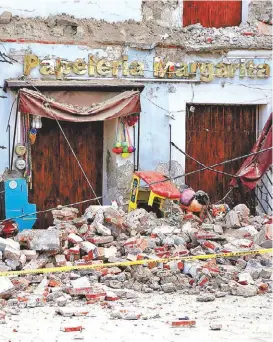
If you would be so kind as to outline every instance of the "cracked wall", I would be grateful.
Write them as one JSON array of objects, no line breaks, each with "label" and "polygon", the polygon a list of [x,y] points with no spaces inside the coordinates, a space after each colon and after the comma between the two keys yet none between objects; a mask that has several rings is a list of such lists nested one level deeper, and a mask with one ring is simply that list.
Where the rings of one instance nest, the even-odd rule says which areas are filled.
[{"label": "cracked wall", "polygon": [[[90,1],[79,0],[73,1],[62,1],[59,8],[55,0],[54,5],[45,7],[45,0],[41,2],[40,13],[38,9],[32,10],[27,7],[34,4],[33,0],[28,3],[24,12],[22,2],[13,0],[0,3],[0,12],[6,11],[0,15],[0,41],[19,41],[45,43],[83,45],[91,47],[98,47],[111,44],[134,47],[147,50],[157,47],[177,47],[188,52],[195,51],[210,51],[222,49],[272,49],[272,17],[270,13],[272,6],[271,1],[264,1],[262,6],[257,0],[249,3],[249,19],[237,27],[217,28],[204,28],[199,24],[181,28],[181,1],[138,1],[120,0],[118,12],[106,3],[101,3],[98,11],[89,10],[89,6],[98,6],[98,0]],[[84,19],[79,14],[79,10],[75,11],[73,6],[80,8],[85,8],[84,16],[89,17]],[[39,16],[39,12],[43,17]]]},{"label": "cracked wall", "polygon": [[142,1],[142,6],[143,20],[147,22],[153,22],[159,25],[159,26],[175,28],[180,28],[182,25],[182,1],[174,0],[151,1]]}]

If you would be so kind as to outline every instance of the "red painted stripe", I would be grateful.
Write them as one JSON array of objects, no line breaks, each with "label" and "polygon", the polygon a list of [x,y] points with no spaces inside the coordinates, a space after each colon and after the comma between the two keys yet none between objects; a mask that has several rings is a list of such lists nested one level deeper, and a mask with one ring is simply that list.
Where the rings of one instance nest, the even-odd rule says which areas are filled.
[{"label": "red painted stripe", "polygon": [[21,38],[15,39],[9,39],[1,38],[0,40],[1,42],[18,43],[36,43],[41,44],[64,45],[88,45],[88,43],[86,42],[65,41],[63,42],[50,41],[42,40],[34,40]]}]

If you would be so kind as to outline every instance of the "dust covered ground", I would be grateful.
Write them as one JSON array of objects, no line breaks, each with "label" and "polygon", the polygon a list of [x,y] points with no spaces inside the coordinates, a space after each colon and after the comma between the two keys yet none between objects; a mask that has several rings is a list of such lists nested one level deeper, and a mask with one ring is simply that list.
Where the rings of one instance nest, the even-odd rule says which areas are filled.
[{"label": "dust covered ground", "polygon": [[[49,306],[24,309],[17,315],[9,315],[6,320],[7,324],[2,324],[0,330],[0,341],[26,341],[30,342],[51,341],[111,341],[129,342],[139,341],[169,341],[208,341],[212,342],[227,341],[250,341],[266,342],[272,341],[272,295],[268,293],[249,298],[230,296],[219,298],[212,302],[201,303],[196,301],[196,296],[192,295],[151,293],[153,294],[139,294],[138,298],[113,302],[106,307],[97,303],[86,306],[90,312],[89,316],[69,317],[63,317],[55,313],[56,306]],[[111,318],[111,313],[122,308],[138,314],[140,313],[147,319],[129,320]],[[170,328],[170,322],[186,316],[192,320],[196,320],[196,328]],[[82,332],[62,332],[61,327],[73,327],[76,326],[83,326]],[[210,323],[221,323],[223,328],[219,331],[210,330]]]}]

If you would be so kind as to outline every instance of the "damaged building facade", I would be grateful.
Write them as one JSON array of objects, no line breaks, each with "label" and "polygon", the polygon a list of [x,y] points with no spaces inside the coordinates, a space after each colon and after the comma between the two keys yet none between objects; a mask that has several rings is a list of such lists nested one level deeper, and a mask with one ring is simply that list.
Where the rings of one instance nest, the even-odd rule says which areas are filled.
[{"label": "damaged building facade", "polygon": [[[38,10],[33,0],[25,4],[15,0],[1,2],[0,28],[1,52],[1,124],[0,145],[4,147],[1,151],[0,172],[4,173],[9,167],[20,172],[20,155],[13,152],[33,126],[28,112],[17,114],[17,96],[19,89],[26,89],[31,92],[39,92],[62,103],[85,106],[106,101],[126,91],[140,93],[141,113],[135,127],[126,127],[116,118],[86,123],[61,121],[61,128],[54,119],[42,118],[38,126],[35,142],[27,153],[31,154],[32,185],[29,189],[29,202],[37,204],[37,209],[84,200],[96,196],[103,197],[101,202],[108,205],[114,198],[122,202],[126,196],[134,169],[160,171],[173,177],[201,168],[199,164],[185,156],[185,152],[207,166],[249,153],[271,112],[272,92],[272,22],[270,1],[222,1],[212,6],[210,1],[163,1],[119,0],[116,15],[116,1],[55,1],[50,7],[47,1],[41,0]],[[209,193],[212,201],[220,200],[227,193],[231,178],[206,171],[186,178],[182,177],[177,180],[179,186],[185,182],[196,189],[202,189]],[[136,148],[135,153],[116,154],[111,150],[119,140],[125,140]],[[242,159],[218,169],[234,175],[240,167]],[[83,174],[79,162],[90,180],[92,191]],[[263,204],[265,210],[270,209],[266,200]],[[73,154],[66,139],[67,138],[77,158]]]}]

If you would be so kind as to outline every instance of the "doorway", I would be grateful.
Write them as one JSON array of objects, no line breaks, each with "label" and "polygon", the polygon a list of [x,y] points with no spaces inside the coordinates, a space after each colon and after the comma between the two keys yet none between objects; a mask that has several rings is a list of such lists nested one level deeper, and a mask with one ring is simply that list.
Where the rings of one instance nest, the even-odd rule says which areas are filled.
[{"label": "doorway", "polygon": [[[251,150],[256,140],[256,106],[250,105],[194,105],[195,111],[191,113],[187,104],[186,127],[186,152],[200,162],[208,166],[243,155],[248,154]],[[195,190],[201,189],[208,193],[212,203],[220,200],[225,196],[229,189],[229,184],[232,178],[229,176],[205,170],[186,177],[186,183]],[[241,159],[221,166],[216,167],[216,169],[227,173],[233,175],[238,171],[244,159]],[[186,157],[186,172],[203,168],[198,163]],[[237,193],[231,195],[233,196],[231,204],[235,205],[243,201],[240,195]],[[251,207],[255,203],[254,194],[247,194],[247,202]]]},{"label": "doorway", "polygon": [[[37,204],[37,210],[41,210],[53,208],[60,204],[63,205],[77,202],[95,197],[86,180],[61,131],[56,121],[50,119],[42,118],[42,127],[38,132],[36,141],[32,148],[33,187],[29,192],[29,202]],[[60,121],[63,130],[97,195],[101,197],[102,191],[103,148],[103,122],[73,123],[72,122]],[[37,228],[45,229],[53,223],[51,211],[50,213],[38,215],[38,219],[36,225]],[[94,204],[97,202],[89,202],[78,206],[81,215],[90,204]]]}]

